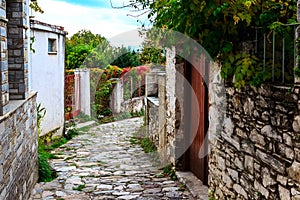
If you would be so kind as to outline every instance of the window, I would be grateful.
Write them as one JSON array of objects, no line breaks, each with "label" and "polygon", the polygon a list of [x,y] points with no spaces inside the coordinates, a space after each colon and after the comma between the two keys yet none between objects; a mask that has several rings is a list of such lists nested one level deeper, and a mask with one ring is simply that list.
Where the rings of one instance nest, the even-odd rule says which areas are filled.
[{"label": "window", "polygon": [[57,48],[56,47],[57,43],[56,45],[56,39],[53,39],[49,38],[48,41],[48,53],[51,54],[56,54],[57,52]]}]

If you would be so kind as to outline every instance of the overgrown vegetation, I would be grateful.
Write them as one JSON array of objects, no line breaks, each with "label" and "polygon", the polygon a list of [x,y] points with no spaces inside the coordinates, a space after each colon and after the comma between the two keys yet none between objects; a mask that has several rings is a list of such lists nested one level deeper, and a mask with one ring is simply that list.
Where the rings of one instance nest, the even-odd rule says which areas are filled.
[{"label": "overgrown vegetation", "polygon": [[107,39],[98,34],[94,34],[88,30],[81,30],[76,33],[70,38],[66,40],[66,69],[74,69],[83,67],[88,68],[96,68],[105,69],[109,65],[113,65],[117,66],[121,68],[132,67],[138,66],[149,63],[161,63],[165,60],[163,52],[155,50],[156,49],[150,47],[146,47],[141,50],[136,51],[132,49],[124,47],[114,47],[109,43]]},{"label": "overgrown vegetation", "polygon": [[96,118],[102,118],[112,116],[112,112],[110,104],[111,100],[111,96],[115,86],[117,83],[116,79],[121,78],[124,86],[124,99],[127,100],[135,97],[144,95],[145,74],[149,71],[149,67],[143,66],[139,67],[125,68],[123,69],[116,66],[108,65],[104,70],[95,68],[91,69],[91,82],[90,80],[91,88],[91,102],[93,102],[92,107],[92,115]]},{"label": "overgrown vegetation", "polygon": [[150,139],[146,138],[142,138],[140,141],[140,144],[143,149],[145,153],[149,153],[156,152],[157,150],[156,146],[155,145]]},{"label": "overgrown vegetation", "polygon": [[165,176],[169,176],[172,180],[176,181],[174,180],[178,180],[178,177],[177,177],[175,169],[173,165],[172,164],[168,164],[170,165],[166,165],[163,169],[163,170],[162,174]]},{"label": "overgrown vegetation", "polygon": [[213,190],[209,190],[209,200],[215,200],[214,195],[215,191]]},{"label": "overgrown vegetation", "polygon": [[44,150],[43,145],[39,144],[41,143],[39,141],[38,156],[38,176],[39,174],[38,182],[49,182],[56,178],[56,174],[52,169],[48,162],[48,159],[53,158],[55,158],[55,156]]},{"label": "overgrown vegetation", "polygon": [[39,168],[39,182],[49,182],[56,178],[57,176],[55,170],[51,168],[51,167],[48,162],[48,159],[56,159],[57,157],[49,152],[65,144],[74,137],[79,134],[78,130],[74,128],[70,128],[62,137],[49,138],[45,136],[41,137],[39,137],[38,144],[38,148]]},{"label": "overgrown vegetation", "polygon": [[[140,14],[147,13],[149,21],[152,22],[154,27],[178,31],[194,39],[203,46],[210,56],[222,66],[222,77],[231,82],[238,88],[242,87],[246,84],[251,84],[258,85],[263,82],[269,81],[272,73],[272,34],[276,33],[276,54],[274,75],[275,81],[282,78],[280,72],[282,59],[278,59],[281,55],[282,45],[282,38],[285,37],[286,52],[285,65],[287,70],[285,76],[286,80],[293,80],[293,57],[291,53],[294,49],[293,43],[294,39],[294,29],[290,24],[296,24],[297,20],[296,16],[297,12],[297,1],[293,0],[282,0],[278,1],[268,0],[225,0],[221,1],[207,0],[180,0],[176,1],[162,0],[153,1],[135,0],[127,6],[132,6]],[[262,36],[266,34],[266,65],[265,72],[263,69],[263,54],[262,49],[264,44]],[[256,33],[257,29],[259,33],[258,38],[256,38]]]},{"label": "overgrown vegetation", "polygon": [[[39,177],[38,181],[41,182],[48,182],[52,180],[56,177],[54,172],[52,170],[47,160],[54,157],[55,156],[51,154],[45,150],[45,146],[43,142],[39,136],[38,141],[38,173]],[[40,103],[37,107],[37,118],[38,134],[40,137],[41,129],[41,123],[46,113],[46,109],[41,107],[41,105]]]},{"label": "overgrown vegetation", "polygon": [[151,153],[149,154],[156,152],[157,152],[157,148],[154,143],[150,139],[143,135],[138,132],[136,133],[134,133],[132,137],[130,139],[130,143],[134,145],[138,144],[139,145],[142,147],[145,153]]},{"label": "overgrown vegetation", "polygon": [[63,137],[56,137],[52,138],[52,134],[51,133],[47,135],[41,136],[40,137],[41,129],[41,123],[46,113],[46,109],[41,107],[40,103],[38,106],[37,115],[38,135],[39,133],[38,144],[38,173],[39,177],[38,182],[49,182],[56,178],[57,176],[55,170],[51,168],[51,167],[48,162],[49,159],[56,159],[57,157],[49,152],[65,144],[71,139],[79,133],[75,128],[71,128],[67,130]]},{"label": "overgrown vegetation", "polygon": [[80,185],[76,187],[73,187],[73,190],[81,191],[85,188],[87,187],[84,185]]}]

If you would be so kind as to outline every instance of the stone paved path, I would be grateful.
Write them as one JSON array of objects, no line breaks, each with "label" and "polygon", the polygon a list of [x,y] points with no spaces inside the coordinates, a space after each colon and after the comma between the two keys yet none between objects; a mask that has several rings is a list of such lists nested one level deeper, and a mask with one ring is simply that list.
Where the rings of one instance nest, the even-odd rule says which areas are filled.
[{"label": "stone paved path", "polygon": [[167,177],[163,177],[159,176],[162,171],[156,168],[151,162],[149,155],[145,154],[141,148],[137,145],[132,145],[129,140],[133,133],[138,131],[143,122],[142,118],[135,118],[102,125],[93,128],[87,133],[78,136],[54,152],[59,158],[51,160],[51,165],[58,173],[58,178],[49,183],[38,183],[32,193],[31,199],[42,199],[46,200],[55,199],[75,200],[102,199],[137,199],[141,200],[174,199],[193,199],[187,190],[181,191],[180,183],[172,181]]}]

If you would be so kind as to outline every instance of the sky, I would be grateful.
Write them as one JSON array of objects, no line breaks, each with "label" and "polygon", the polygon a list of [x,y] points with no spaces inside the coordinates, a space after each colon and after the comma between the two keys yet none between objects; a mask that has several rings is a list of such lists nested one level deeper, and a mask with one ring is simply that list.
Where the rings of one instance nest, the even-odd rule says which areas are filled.
[{"label": "sky", "polygon": [[[141,26],[141,22],[137,22],[137,18],[132,17],[127,14],[135,14],[129,11],[133,10],[131,8],[121,9],[114,9],[111,7],[110,0],[38,0],[40,7],[44,10],[44,14],[34,13],[35,19],[43,22],[55,25],[63,26],[68,33],[68,37],[72,36],[75,33],[82,29],[90,30],[94,33],[100,34],[108,39],[113,38],[119,37],[120,35],[122,38],[125,32],[128,35],[128,31],[136,30]],[[126,5],[130,0],[111,0],[114,6],[119,6]],[[130,39],[133,41],[137,39],[137,33],[129,32],[134,35],[129,34],[132,38]],[[139,18],[140,20],[145,21],[147,16],[142,16],[144,17]]]}]

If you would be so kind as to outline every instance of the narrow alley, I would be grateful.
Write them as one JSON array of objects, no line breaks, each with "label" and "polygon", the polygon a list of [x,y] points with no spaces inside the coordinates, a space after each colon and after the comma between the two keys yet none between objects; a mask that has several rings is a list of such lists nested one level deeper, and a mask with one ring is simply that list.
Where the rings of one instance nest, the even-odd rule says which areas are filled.
[{"label": "narrow alley", "polygon": [[59,158],[50,160],[51,165],[57,172],[58,176],[54,181],[47,183],[38,183],[32,193],[31,200],[43,199],[46,200],[54,199],[77,200],[100,199],[184,199],[193,199],[189,192],[179,182],[171,180],[171,178],[161,176],[162,170],[157,168],[151,161],[150,156],[144,152],[140,146],[131,144],[130,139],[135,131],[136,133],[143,124],[143,118],[134,118],[101,125],[91,128],[86,134],[81,134],[53,152]]}]

